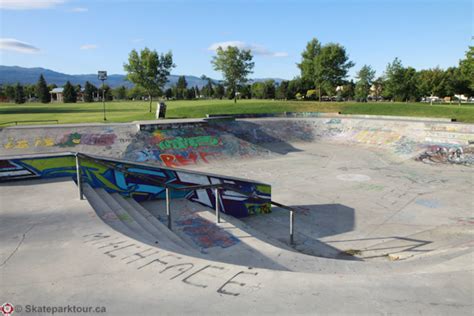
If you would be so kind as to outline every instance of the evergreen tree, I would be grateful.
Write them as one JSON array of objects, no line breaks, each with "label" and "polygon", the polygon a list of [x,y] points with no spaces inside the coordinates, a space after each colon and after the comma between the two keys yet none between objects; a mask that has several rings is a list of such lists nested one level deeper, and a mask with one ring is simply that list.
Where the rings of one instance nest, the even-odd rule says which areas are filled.
[{"label": "evergreen tree", "polygon": [[36,88],[36,93],[38,97],[40,102],[45,103],[50,103],[51,99],[51,95],[49,92],[49,90],[46,81],[43,76],[42,74],[41,74],[37,83]]},{"label": "evergreen tree", "polygon": [[77,99],[77,96],[75,87],[68,81],[67,81],[63,88],[64,89],[63,91],[64,103],[76,103]]},{"label": "evergreen tree", "polygon": [[275,97],[275,84],[274,80],[266,80],[264,84],[264,98],[267,99],[274,99]]},{"label": "evergreen tree", "polygon": [[25,98],[24,89],[22,85],[20,83],[16,83],[18,84],[15,87],[15,103],[20,104],[26,103],[24,102],[26,101]]},{"label": "evergreen tree", "polygon": [[184,99],[186,95],[187,91],[187,82],[185,78],[185,76],[180,76],[178,79],[176,86],[176,98],[179,99]]},{"label": "evergreen tree", "polygon": [[282,81],[278,86],[275,93],[275,97],[278,99],[287,99],[287,95],[288,91],[289,81]]},{"label": "evergreen tree", "polygon": [[84,98],[84,102],[85,102],[89,103],[94,102],[94,93],[98,92],[97,91],[97,88],[92,84],[88,81],[86,81],[84,89],[84,95],[83,93]]},{"label": "evergreen tree", "polygon": [[170,88],[169,88],[165,90],[165,96],[168,100],[172,98],[173,96],[173,90]]},{"label": "evergreen tree", "polygon": [[7,85],[5,88],[5,94],[9,102],[13,102],[15,99],[15,86],[11,85]]},{"label": "evergreen tree", "polygon": [[225,93],[225,89],[223,85],[221,84],[217,84],[215,89],[214,92],[214,96],[215,98],[222,99],[224,97]]},{"label": "evergreen tree", "polygon": [[186,96],[185,94],[186,99],[190,100],[195,98],[195,92],[194,88],[190,88],[186,90]]}]

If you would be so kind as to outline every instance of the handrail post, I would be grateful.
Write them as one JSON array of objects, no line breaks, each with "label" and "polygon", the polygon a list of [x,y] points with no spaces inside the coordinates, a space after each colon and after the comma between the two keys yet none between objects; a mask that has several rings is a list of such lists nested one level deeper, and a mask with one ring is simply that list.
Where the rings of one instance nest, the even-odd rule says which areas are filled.
[{"label": "handrail post", "polygon": [[76,167],[77,179],[77,183],[79,194],[80,201],[81,200],[83,200],[83,195],[82,178],[82,174],[80,164],[80,159],[78,154],[76,154]]},{"label": "handrail post", "polygon": [[166,211],[168,223],[168,227],[171,231],[172,229],[171,217],[170,200],[170,190],[167,186],[166,188]]},{"label": "handrail post", "polygon": [[293,245],[294,243],[294,210],[290,210],[290,245]]},{"label": "handrail post", "polygon": [[220,209],[219,192],[219,188],[216,187],[214,192],[215,196],[215,208],[216,224],[219,224],[220,222]]}]

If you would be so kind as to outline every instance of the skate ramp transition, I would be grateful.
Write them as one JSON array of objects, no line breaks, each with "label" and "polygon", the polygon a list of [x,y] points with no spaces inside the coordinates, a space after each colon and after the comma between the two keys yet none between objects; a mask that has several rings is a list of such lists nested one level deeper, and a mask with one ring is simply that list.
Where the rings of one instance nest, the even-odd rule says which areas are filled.
[{"label": "skate ramp transition", "polygon": [[474,164],[474,125],[425,119],[417,121],[413,118],[367,117],[335,115],[330,116],[318,113],[307,113],[302,117],[265,117],[236,119],[232,117],[222,117],[192,120],[172,120],[139,122],[119,124],[88,124],[82,125],[9,127],[0,131],[1,138],[0,155],[11,155],[70,151],[86,153],[138,162],[144,162],[172,168],[191,168],[195,165],[214,163],[225,160],[266,159],[283,155],[299,150],[293,145],[299,143],[326,142],[377,148],[387,151],[397,160],[415,159],[427,163],[447,163],[469,165]]}]

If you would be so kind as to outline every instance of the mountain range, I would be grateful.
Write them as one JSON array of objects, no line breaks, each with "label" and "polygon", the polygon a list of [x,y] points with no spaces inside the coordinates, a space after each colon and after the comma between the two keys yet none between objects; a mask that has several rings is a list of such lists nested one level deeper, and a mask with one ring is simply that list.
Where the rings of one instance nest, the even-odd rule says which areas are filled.
[{"label": "mountain range", "polygon": [[[0,85],[5,84],[14,84],[18,83],[23,84],[35,84],[42,73],[48,84],[55,84],[58,86],[62,86],[68,81],[75,85],[79,84],[83,86],[87,80],[98,87],[101,83],[96,74],[84,74],[74,75],[66,74],[43,68],[38,67],[32,68],[27,68],[16,66],[6,66],[0,65]],[[107,77],[106,83],[113,88],[122,85],[132,88],[133,84],[125,79],[125,75],[117,74],[112,74]],[[198,86],[200,88],[207,84],[207,80],[204,80],[196,76],[185,75],[188,87]],[[180,75],[170,75],[165,88],[175,85]],[[250,83],[268,80],[274,80],[278,85],[283,79],[278,78],[256,78],[249,81]],[[219,80],[211,79],[215,83],[221,82]]]}]

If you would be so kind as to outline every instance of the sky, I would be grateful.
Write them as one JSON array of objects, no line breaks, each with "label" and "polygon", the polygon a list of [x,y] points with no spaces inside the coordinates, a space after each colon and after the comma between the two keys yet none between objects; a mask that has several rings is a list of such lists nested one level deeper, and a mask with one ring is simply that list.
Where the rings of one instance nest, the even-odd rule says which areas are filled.
[{"label": "sky", "polygon": [[175,64],[172,74],[200,76],[204,74],[215,79],[222,79],[221,74],[214,71],[210,62],[217,46],[231,45],[252,50],[255,64],[253,78],[274,78],[291,79],[300,74],[297,66],[307,42],[316,37],[323,44],[331,42],[338,43],[345,47],[350,59],[356,64],[348,74],[351,79],[364,64],[371,65],[380,76],[390,62],[397,56],[404,65],[422,69],[456,66],[470,45],[474,45],[473,0],[342,0],[173,0],[0,0],[0,64],[10,66],[41,67],[70,74],[87,74],[106,69],[109,74],[124,74],[123,66],[131,50],[147,47],[160,53],[172,51]]}]

